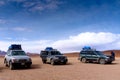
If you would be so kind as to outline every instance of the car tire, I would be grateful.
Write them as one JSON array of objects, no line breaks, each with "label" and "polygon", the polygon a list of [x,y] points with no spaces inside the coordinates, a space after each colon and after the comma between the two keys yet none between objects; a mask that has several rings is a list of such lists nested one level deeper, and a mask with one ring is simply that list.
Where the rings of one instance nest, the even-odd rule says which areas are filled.
[{"label": "car tire", "polygon": [[86,58],[82,58],[81,61],[81,62],[86,63],[87,62]]},{"label": "car tire", "polygon": [[6,59],[4,61],[5,66],[8,67],[8,65]]},{"label": "car tire", "polygon": [[105,59],[100,59],[99,62],[101,64],[105,64]]},{"label": "car tire", "polygon": [[55,63],[53,59],[51,61],[51,65],[55,65]]},{"label": "car tire", "polygon": [[111,61],[109,62],[107,63],[110,64],[113,62]]},{"label": "car tire", "polygon": [[31,68],[31,65],[27,65],[27,68]]},{"label": "car tire", "polygon": [[9,67],[12,71],[14,68],[14,67],[12,63],[13,62],[9,62]]},{"label": "car tire", "polygon": [[67,62],[62,63],[65,65],[66,65]]},{"label": "car tire", "polygon": [[43,64],[47,63],[46,62],[46,60],[42,60]]}]

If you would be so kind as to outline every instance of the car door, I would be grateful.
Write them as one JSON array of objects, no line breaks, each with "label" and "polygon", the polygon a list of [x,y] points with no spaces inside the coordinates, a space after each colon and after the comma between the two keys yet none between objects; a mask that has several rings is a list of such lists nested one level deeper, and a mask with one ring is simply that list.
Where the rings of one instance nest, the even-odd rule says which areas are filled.
[{"label": "car door", "polygon": [[47,60],[46,59],[48,55],[48,51],[42,51],[40,55],[43,60]]},{"label": "car door", "polygon": [[11,56],[11,51],[7,52],[7,54],[5,56],[7,62],[8,64],[10,60],[12,55]]},{"label": "car door", "polygon": [[93,51],[90,52],[91,56],[91,60],[96,61],[97,61],[98,57],[96,53]]},{"label": "car door", "polygon": [[51,59],[51,55],[52,57],[51,52],[52,51],[49,51],[47,57],[47,62],[50,63]]},{"label": "car door", "polygon": [[92,51],[87,51],[86,54],[86,59],[91,60],[92,59],[91,52]]}]

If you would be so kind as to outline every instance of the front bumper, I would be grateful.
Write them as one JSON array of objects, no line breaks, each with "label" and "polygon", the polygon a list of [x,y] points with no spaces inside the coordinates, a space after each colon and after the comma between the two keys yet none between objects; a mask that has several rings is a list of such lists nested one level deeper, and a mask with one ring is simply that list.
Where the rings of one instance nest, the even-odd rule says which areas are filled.
[{"label": "front bumper", "polygon": [[68,61],[68,59],[61,60],[59,59],[54,59],[54,62],[57,63],[67,63]]},{"label": "front bumper", "polygon": [[23,63],[19,62],[12,63],[13,66],[29,66],[33,63],[31,62],[21,62]]},{"label": "front bumper", "polygon": [[110,59],[105,59],[105,62],[108,63],[113,61],[115,60],[108,58]]}]

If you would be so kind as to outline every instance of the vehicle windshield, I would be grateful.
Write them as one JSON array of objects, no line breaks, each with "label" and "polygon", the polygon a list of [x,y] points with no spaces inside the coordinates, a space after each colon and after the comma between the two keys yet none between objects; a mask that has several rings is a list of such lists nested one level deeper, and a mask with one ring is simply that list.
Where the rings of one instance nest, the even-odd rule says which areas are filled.
[{"label": "vehicle windshield", "polygon": [[12,54],[14,56],[25,55],[26,55],[24,51],[13,51]]},{"label": "vehicle windshield", "polygon": [[51,51],[51,55],[63,55],[58,51]]},{"label": "vehicle windshield", "polygon": [[96,54],[100,55],[105,56],[102,52],[98,51],[95,51]]}]

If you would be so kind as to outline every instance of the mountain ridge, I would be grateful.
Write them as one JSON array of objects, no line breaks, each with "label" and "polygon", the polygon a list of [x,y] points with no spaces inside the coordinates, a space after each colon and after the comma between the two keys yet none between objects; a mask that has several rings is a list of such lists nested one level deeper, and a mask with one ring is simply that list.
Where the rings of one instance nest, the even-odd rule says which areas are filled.
[{"label": "mountain ridge", "polygon": [[[103,53],[107,55],[111,55],[111,51],[113,51],[115,53],[116,57],[120,57],[120,50],[106,50],[101,52],[103,52]],[[65,56],[72,57],[78,57],[79,56],[79,52],[70,52],[68,53],[64,53]],[[39,56],[39,53],[35,53],[27,52],[27,55],[32,56]],[[3,56],[7,53],[5,51],[1,51],[0,49],[0,56]]]}]

